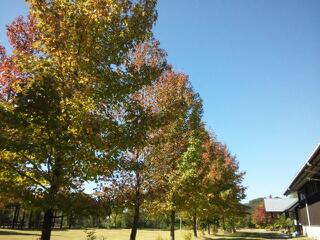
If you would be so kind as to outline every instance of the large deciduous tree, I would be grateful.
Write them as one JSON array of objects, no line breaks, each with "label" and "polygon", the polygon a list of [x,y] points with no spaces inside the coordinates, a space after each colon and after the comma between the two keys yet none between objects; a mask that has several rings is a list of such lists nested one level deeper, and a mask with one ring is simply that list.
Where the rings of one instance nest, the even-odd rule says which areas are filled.
[{"label": "large deciduous tree", "polygon": [[150,161],[150,148],[152,148],[150,141],[153,135],[161,124],[162,120],[166,115],[165,111],[160,110],[157,106],[157,90],[159,87],[159,83],[162,77],[162,70],[169,68],[166,64],[165,57],[166,55],[163,50],[159,49],[158,42],[154,41],[139,45],[134,55],[134,59],[133,64],[137,66],[149,64],[155,64],[159,66],[158,75],[152,85],[147,86],[133,94],[133,98],[128,112],[133,115],[131,124],[131,128],[137,133],[134,134],[136,137],[134,146],[130,146],[122,153],[117,162],[117,165],[113,174],[109,179],[106,175],[108,183],[104,190],[108,198],[112,200],[113,205],[115,209],[127,210],[132,211],[132,222],[130,240],[136,239],[140,213],[140,206],[151,197],[157,186],[152,178],[154,167]]},{"label": "large deciduous tree", "polygon": [[6,174],[11,179],[22,180],[23,184],[18,184],[22,191],[7,194],[16,194],[19,198],[32,200],[32,204],[42,208],[45,213],[41,239],[50,240],[53,214],[54,209],[63,209],[63,200],[70,193],[83,191],[82,182],[92,180],[101,175],[111,174],[115,161],[119,158],[119,154],[136,140],[133,122],[137,115],[130,110],[133,94],[145,86],[152,84],[159,74],[159,65],[149,61],[137,63],[137,46],[150,39],[152,26],[156,18],[155,0],[132,1],[128,0],[119,1],[115,0],[87,1],[55,0],[56,1],[29,0],[30,14],[27,20],[19,17],[8,27],[8,36],[13,49],[11,57],[6,55],[3,47],[0,48],[0,92],[1,96],[0,107],[1,128],[0,137],[0,155],[1,175]]},{"label": "large deciduous tree", "polygon": [[149,210],[155,213],[169,215],[170,223],[170,237],[174,240],[174,229],[176,212],[180,210],[183,206],[179,191],[180,187],[193,176],[194,171],[189,169],[188,163],[194,161],[197,166],[197,159],[192,157],[197,155],[198,147],[199,143],[197,138],[191,134],[190,127],[194,114],[199,106],[195,103],[199,100],[191,88],[187,76],[168,70],[159,83],[159,87],[157,90],[157,108],[165,110],[166,114],[161,126],[152,136],[152,145],[150,153],[152,165],[155,170],[153,178],[157,185],[157,197],[148,204]]},{"label": "large deciduous tree", "polygon": [[202,219],[206,221],[209,229],[210,222],[216,224],[219,220],[224,230],[226,225],[226,219],[231,219],[241,216],[245,214],[245,209],[241,202],[245,195],[244,193],[245,189],[242,184],[244,173],[239,170],[238,162],[235,159],[229,152],[226,145],[222,144],[216,140],[213,134],[209,134],[207,139],[204,144],[206,150],[204,154],[204,166],[207,166],[207,173],[204,179],[204,188],[207,198],[204,209],[207,210],[203,212],[206,214]]},{"label": "large deciduous tree", "polygon": [[[189,216],[192,220],[194,235],[197,238],[197,228],[198,222],[206,223],[209,233],[210,231],[210,224],[220,220],[223,222],[226,217],[230,221],[244,213],[243,207],[240,202],[244,197],[244,189],[242,186],[242,181],[243,173],[239,171],[237,163],[227,150],[226,146],[217,141],[213,134],[204,129],[204,126],[198,126],[198,135],[201,136],[201,144],[198,148],[198,155],[193,155],[192,160],[188,165],[190,169],[196,170],[189,188],[181,194],[185,207],[182,209],[186,216]],[[195,159],[199,159],[197,165],[192,164]],[[182,186],[180,190],[184,190]]]}]

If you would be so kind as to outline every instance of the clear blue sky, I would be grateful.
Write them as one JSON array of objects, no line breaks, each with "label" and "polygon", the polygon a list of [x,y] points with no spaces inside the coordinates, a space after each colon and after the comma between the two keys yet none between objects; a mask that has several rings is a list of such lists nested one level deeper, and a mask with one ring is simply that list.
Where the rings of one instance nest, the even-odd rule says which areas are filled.
[{"label": "clear blue sky", "polygon": [[[195,89],[200,93],[204,103],[204,119],[209,127],[216,133],[219,139],[227,144],[240,163],[241,169],[247,172],[244,183],[247,187],[247,200],[267,195],[281,196],[297,171],[308,157],[320,139],[320,1],[316,0],[218,0],[158,0],[158,20],[154,29],[155,35],[169,54],[169,60],[177,70],[188,74]],[[0,7],[0,42],[6,42],[5,25],[17,15],[26,14],[27,8],[23,0],[2,0]]]}]

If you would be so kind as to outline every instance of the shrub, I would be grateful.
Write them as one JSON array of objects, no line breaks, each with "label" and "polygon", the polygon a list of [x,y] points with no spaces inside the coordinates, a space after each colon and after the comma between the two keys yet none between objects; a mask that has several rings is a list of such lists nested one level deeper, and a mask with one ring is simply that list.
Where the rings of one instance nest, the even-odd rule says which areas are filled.
[{"label": "shrub", "polygon": [[97,240],[96,232],[94,230],[90,231],[86,230],[84,231],[86,234],[86,240]]},{"label": "shrub", "polygon": [[191,233],[186,233],[184,236],[184,240],[192,240],[193,238]]}]

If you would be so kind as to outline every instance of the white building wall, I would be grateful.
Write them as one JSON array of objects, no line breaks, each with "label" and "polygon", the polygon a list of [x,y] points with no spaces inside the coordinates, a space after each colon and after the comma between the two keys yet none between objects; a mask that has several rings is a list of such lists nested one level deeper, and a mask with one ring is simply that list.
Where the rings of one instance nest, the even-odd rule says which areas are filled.
[{"label": "white building wall", "polygon": [[315,239],[320,240],[320,226],[303,226],[303,231],[304,235],[305,235],[313,239]]},{"label": "white building wall", "polygon": [[[315,239],[320,240],[320,202],[318,202],[311,205],[308,205],[309,219],[308,218],[306,207],[301,209],[299,209],[299,219],[303,229],[303,234],[311,238]],[[309,226],[309,222],[310,220],[310,224]]]}]

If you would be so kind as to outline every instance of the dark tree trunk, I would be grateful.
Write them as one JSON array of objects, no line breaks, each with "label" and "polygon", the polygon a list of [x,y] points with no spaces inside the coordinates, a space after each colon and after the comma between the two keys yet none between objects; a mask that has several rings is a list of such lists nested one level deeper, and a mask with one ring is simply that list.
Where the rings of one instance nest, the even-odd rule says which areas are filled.
[{"label": "dark tree trunk", "polygon": [[45,211],[43,224],[42,229],[41,240],[50,240],[51,236],[52,224],[53,215],[53,211],[52,209],[48,209]]},{"label": "dark tree trunk", "polygon": [[194,237],[197,238],[198,237],[197,232],[197,218],[195,213],[193,216],[193,229]]},{"label": "dark tree trunk", "polygon": [[49,188],[47,201],[48,200],[49,200],[44,212],[44,219],[43,223],[42,228],[41,240],[50,240],[51,236],[52,226],[54,226],[54,224],[56,213],[54,210],[55,198],[58,192],[59,188],[59,182],[61,177],[62,169],[62,159],[58,156],[55,161],[55,164],[52,165],[52,174],[53,174],[51,183],[51,187]]},{"label": "dark tree trunk", "polygon": [[170,220],[170,240],[175,240],[175,211],[173,210],[171,211]]},{"label": "dark tree trunk", "polygon": [[140,176],[139,172],[136,172],[136,187],[134,203],[134,211],[133,220],[130,237],[130,240],[135,240],[136,238],[138,228],[140,211],[140,205],[141,201],[140,200],[141,196],[140,191]]},{"label": "dark tree trunk", "polygon": [[11,226],[13,230],[15,228],[17,220],[18,220],[19,213],[20,207],[19,205],[15,205],[15,209],[13,218],[12,222],[12,226]]},{"label": "dark tree trunk", "polygon": [[25,210],[23,210],[22,221],[21,219],[20,225],[21,230],[24,226],[25,224]]},{"label": "dark tree trunk", "polygon": [[62,214],[61,216],[60,229],[62,229],[63,225],[63,221],[64,219]]},{"label": "dark tree trunk", "polygon": [[130,239],[131,240],[135,240],[136,238],[137,231],[138,227],[139,219],[139,210],[140,206],[137,204],[135,204],[134,209],[133,221],[131,230]]},{"label": "dark tree trunk", "polygon": [[70,220],[68,228],[71,229],[72,225],[71,221]]},{"label": "dark tree trunk", "polygon": [[52,225],[53,229],[55,226],[57,215],[57,211],[53,211]]},{"label": "dark tree trunk", "polygon": [[92,219],[92,227],[96,227],[96,219],[93,215],[91,221]]},{"label": "dark tree trunk", "polygon": [[30,212],[28,223],[28,228],[31,229],[32,227],[32,218],[33,212],[31,209]]},{"label": "dark tree trunk", "polygon": [[73,218],[72,214],[70,214],[68,220],[67,218],[68,222],[68,228],[71,229],[73,222],[72,223],[73,219]]},{"label": "dark tree trunk", "polygon": [[100,218],[97,214],[97,225],[99,229],[101,227],[101,223]]},{"label": "dark tree trunk", "polygon": [[41,219],[40,221],[41,216],[41,212],[40,211],[36,211],[35,222],[35,228],[38,229],[40,228],[40,223]]},{"label": "dark tree trunk", "polygon": [[219,224],[219,220],[217,219],[215,219],[214,222],[214,233],[217,233],[218,231]]},{"label": "dark tree trunk", "polygon": [[225,218],[226,217],[222,216],[222,227],[225,232],[226,229],[225,222]]},{"label": "dark tree trunk", "polygon": [[210,223],[207,223],[207,231],[208,235],[212,234],[210,232]]}]

